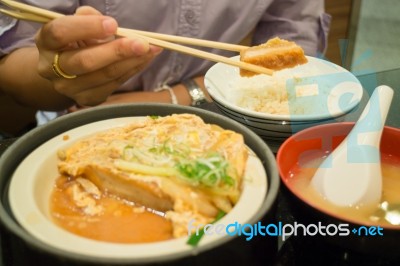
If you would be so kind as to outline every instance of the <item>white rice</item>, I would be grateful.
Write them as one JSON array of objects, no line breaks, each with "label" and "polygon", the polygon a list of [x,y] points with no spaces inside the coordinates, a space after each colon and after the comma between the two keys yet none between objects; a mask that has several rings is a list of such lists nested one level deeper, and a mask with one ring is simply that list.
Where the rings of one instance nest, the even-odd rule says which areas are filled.
[{"label": "white rice", "polygon": [[226,96],[228,100],[236,105],[246,109],[258,112],[283,115],[294,114],[298,115],[301,114],[312,113],[318,103],[316,102],[312,104],[296,103],[296,97],[318,95],[318,89],[317,85],[296,86],[294,93],[288,93],[286,86],[286,82],[290,79],[300,79],[309,76],[315,76],[319,74],[317,69],[309,69],[305,72],[304,69],[293,68],[277,71],[272,76],[264,75],[258,75],[251,77],[239,77],[231,82],[232,93]]}]

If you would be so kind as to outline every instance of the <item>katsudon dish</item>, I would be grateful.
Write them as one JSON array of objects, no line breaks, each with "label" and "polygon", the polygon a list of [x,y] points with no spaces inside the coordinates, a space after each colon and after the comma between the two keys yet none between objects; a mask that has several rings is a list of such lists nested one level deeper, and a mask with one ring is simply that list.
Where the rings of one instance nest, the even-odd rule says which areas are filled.
[{"label": "katsudon dish", "polygon": [[118,243],[139,243],[160,241],[188,236],[187,226],[189,222],[200,225],[211,223],[220,212],[229,213],[238,201],[241,195],[243,177],[249,154],[242,135],[215,125],[205,123],[200,117],[190,114],[176,114],[167,116],[150,116],[135,120],[130,124],[112,128],[78,140],[72,145],[58,152],[58,165],[59,177],[56,181],[50,198],[50,210],[53,221],[61,227],[77,235],[96,240]]}]

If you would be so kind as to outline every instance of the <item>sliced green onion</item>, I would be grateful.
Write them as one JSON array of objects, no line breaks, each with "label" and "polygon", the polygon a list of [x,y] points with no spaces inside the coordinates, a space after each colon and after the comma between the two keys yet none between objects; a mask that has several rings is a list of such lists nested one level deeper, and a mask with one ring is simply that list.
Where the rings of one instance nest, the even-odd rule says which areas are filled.
[{"label": "sliced green onion", "polygon": [[180,162],[176,166],[182,177],[194,185],[203,185],[207,187],[217,187],[221,185],[231,187],[234,185],[234,179],[227,174],[228,163],[221,157],[218,158],[214,157],[210,157],[208,158],[199,158],[193,161]]},{"label": "sliced green onion", "polygon": [[[199,231],[198,235],[196,232],[192,233],[192,234],[189,238],[186,243],[187,244],[193,247],[196,247],[200,241],[204,234],[204,228],[203,228]],[[227,214],[223,211],[221,210],[220,209],[216,217],[211,223],[213,224],[218,221]]]}]

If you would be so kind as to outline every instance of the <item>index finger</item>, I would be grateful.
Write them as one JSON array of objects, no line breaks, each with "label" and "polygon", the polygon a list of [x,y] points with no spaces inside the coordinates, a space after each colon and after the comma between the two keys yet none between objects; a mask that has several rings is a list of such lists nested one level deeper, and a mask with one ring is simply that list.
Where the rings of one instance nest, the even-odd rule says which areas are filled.
[{"label": "index finger", "polygon": [[72,43],[92,39],[104,39],[115,34],[118,28],[118,24],[115,19],[107,16],[97,15],[78,15],[80,16],[67,15],[53,20],[43,26],[38,34],[36,38],[37,45],[50,50],[59,50],[67,46]]}]

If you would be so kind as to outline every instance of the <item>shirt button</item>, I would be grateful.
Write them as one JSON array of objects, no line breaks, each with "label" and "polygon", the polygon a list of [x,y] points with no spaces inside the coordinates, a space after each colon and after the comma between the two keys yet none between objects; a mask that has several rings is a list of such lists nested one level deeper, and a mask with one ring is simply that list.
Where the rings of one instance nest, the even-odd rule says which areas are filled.
[{"label": "shirt button", "polygon": [[192,10],[187,10],[184,15],[185,19],[188,24],[192,25],[196,24],[196,15],[194,11]]}]

